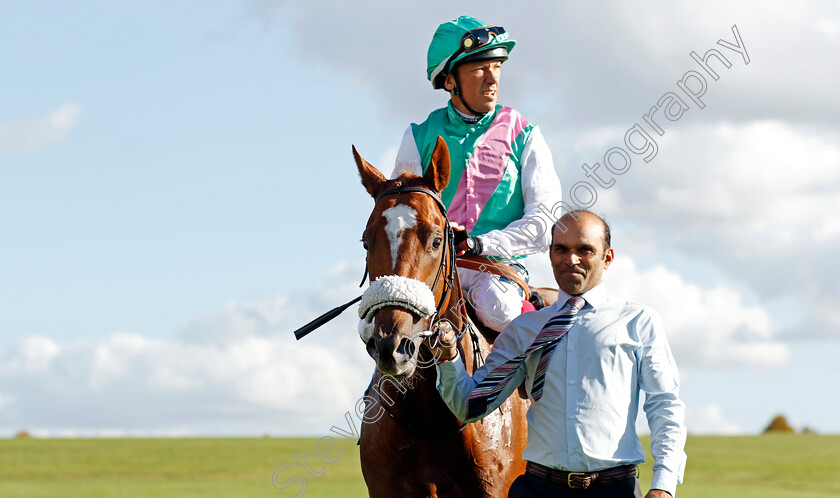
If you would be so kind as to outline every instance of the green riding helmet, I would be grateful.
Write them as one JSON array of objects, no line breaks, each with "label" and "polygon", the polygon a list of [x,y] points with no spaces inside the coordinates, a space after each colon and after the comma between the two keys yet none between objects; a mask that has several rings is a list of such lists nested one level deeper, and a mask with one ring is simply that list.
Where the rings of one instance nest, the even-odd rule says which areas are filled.
[{"label": "green riding helmet", "polygon": [[443,88],[446,77],[458,63],[489,59],[499,59],[506,60],[516,43],[501,26],[491,26],[480,20],[470,16],[462,16],[457,19],[442,24],[437,28],[427,54],[427,77],[432,83],[435,89]]}]

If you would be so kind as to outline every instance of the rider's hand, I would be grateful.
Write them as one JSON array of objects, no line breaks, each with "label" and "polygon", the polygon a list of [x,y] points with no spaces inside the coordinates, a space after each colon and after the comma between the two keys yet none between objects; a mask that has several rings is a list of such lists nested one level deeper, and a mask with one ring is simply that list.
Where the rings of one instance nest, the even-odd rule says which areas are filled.
[{"label": "rider's hand", "polygon": [[479,256],[483,251],[483,244],[479,238],[471,236],[464,226],[452,223],[452,227],[454,231],[454,241],[456,253],[456,257],[467,256]]},{"label": "rider's hand", "polygon": [[426,344],[431,350],[438,362],[452,359],[457,356],[457,336],[452,326],[449,322],[445,321],[438,321],[435,325],[435,329],[436,333],[426,339]]}]

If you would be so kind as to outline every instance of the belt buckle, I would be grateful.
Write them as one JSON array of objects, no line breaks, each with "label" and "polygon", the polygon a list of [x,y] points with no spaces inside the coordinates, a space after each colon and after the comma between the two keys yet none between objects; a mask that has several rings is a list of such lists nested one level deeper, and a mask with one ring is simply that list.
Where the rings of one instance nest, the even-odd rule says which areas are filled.
[{"label": "belt buckle", "polygon": [[[590,482],[589,476],[584,472],[569,472],[567,478],[567,484],[569,488],[576,489],[588,489]],[[582,481],[580,486],[574,485],[572,480],[573,476],[581,476]]]}]

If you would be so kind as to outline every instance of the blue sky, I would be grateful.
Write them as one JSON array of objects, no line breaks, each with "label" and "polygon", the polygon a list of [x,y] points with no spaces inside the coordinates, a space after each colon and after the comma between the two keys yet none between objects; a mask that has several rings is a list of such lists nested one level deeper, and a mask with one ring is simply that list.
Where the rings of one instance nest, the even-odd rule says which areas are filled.
[{"label": "blue sky", "polygon": [[[285,53],[293,41],[279,29],[268,29],[241,4],[223,4],[209,12],[194,5],[135,2],[118,6],[105,3],[84,10],[47,3],[40,10],[29,4],[5,8],[4,60],[16,78],[6,84],[9,106],[3,106],[4,123],[38,120],[69,105],[79,108],[69,137],[31,153],[5,155],[4,224],[14,235],[4,245],[4,261],[29,261],[5,267],[8,297],[37,296],[49,302],[54,313],[32,315],[24,309],[3,318],[8,327],[71,337],[79,333],[66,326],[72,316],[90,334],[104,334],[126,327],[126,315],[146,333],[164,336],[168,320],[182,318],[234,296],[247,299],[296,288],[286,275],[296,254],[289,245],[299,232],[309,230],[314,220],[294,217],[294,207],[308,202],[303,191],[311,187],[315,197],[336,195],[353,174],[351,163],[337,183],[313,187],[308,173],[318,165],[338,164],[349,156],[349,133],[331,153],[315,155],[336,125],[322,125],[323,107],[340,108],[340,115],[366,112],[361,103],[341,102],[327,87],[323,68],[305,66]],[[315,254],[326,241],[316,236],[307,244]],[[34,39],[39,42],[23,50],[13,41]],[[304,79],[310,96],[298,95]]]},{"label": "blue sky", "polygon": [[[353,311],[298,343],[290,332],[320,313],[357,295],[364,262],[359,237],[372,203],[360,185],[350,152],[351,144],[387,174],[404,128],[447,100],[424,79],[426,47],[437,24],[467,12],[444,1],[409,7],[395,3],[241,2],[8,2],[0,5],[0,363],[0,435],[26,428],[41,435],[326,434],[361,395],[373,365],[356,335]],[[837,385],[840,375],[831,367],[840,352],[839,267],[833,258],[840,244],[840,131],[838,124],[840,8],[836,2],[780,3],[771,8],[721,2],[680,4],[560,2],[526,9],[491,2],[469,12],[506,28],[519,43],[503,70],[501,99],[541,126],[565,189],[586,178],[580,165],[598,163],[666,92],[677,92],[677,80],[698,67],[688,54],[716,48],[732,62],[706,90],[703,110],[694,105],[657,137],[658,153],[649,163],[637,158],[611,189],[601,189],[595,208],[612,222],[618,259],[606,278],[611,292],[656,306],[663,316],[681,372],[690,430],[696,433],[756,433],[779,412],[797,426],[838,433],[837,402],[816,386]],[[737,25],[751,62],[715,42],[733,39],[732,26]],[[529,258],[536,283],[552,284],[546,259]]]}]

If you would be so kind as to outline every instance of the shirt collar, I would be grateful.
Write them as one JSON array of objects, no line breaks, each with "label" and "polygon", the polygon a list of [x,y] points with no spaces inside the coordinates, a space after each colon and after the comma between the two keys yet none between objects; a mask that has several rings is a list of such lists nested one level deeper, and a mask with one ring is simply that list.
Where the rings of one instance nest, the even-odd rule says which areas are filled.
[{"label": "shirt collar", "polygon": [[493,120],[499,109],[502,107],[501,104],[497,104],[493,112],[489,112],[482,117],[476,124],[469,124],[465,123],[453,106],[451,99],[447,105],[448,115],[449,121],[457,126],[460,126],[466,128],[473,127],[480,128],[489,125]]},{"label": "shirt collar", "polygon": [[[586,302],[586,304],[595,309],[606,303],[609,298],[605,284],[604,285],[603,281],[591,289],[580,295]],[[564,307],[568,299],[575,296],[568,294],[561,289],[559,289],[558,298],[554,306],[555,306],[558,311]]]}]

